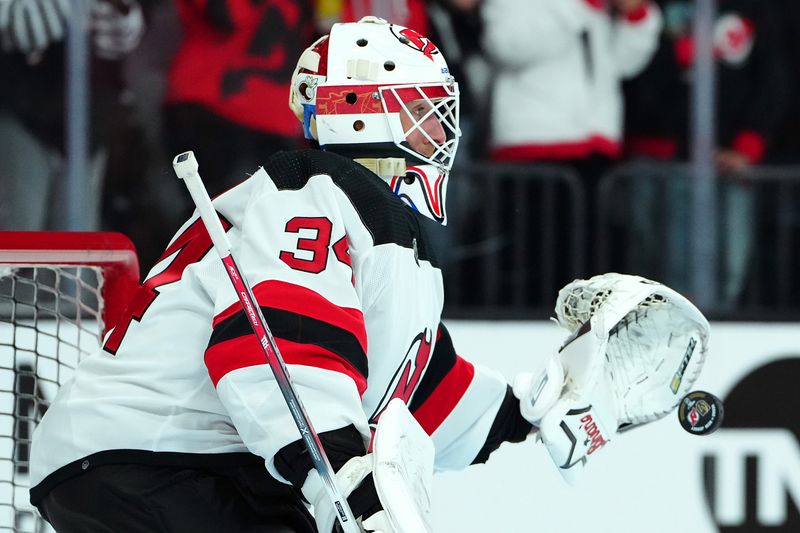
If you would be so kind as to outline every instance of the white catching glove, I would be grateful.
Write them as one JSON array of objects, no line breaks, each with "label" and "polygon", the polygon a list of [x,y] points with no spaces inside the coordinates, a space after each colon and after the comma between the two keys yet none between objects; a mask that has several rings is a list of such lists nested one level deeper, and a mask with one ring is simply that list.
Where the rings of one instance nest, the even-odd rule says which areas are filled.
[{"label": "white catching glove", "polygon": [[575,280],[560,291],[556,307],[557,322],[572,333],[557,355],[548,361],[544,370],[534,374],[522,373],[515,380],[512,391],[520,400],[521,412],[526,419],[539,428],[539,434],[563,477],[571,483],[595,452],[603,448],[617,432],[653,421],[671,412],[695,382],[704,363],[708,347],[709,325],[702,313],[681,295],[661,284],[636,276],[608,273],[585,280]]},{"label": "white catching glove", "polygon": [[136,0],[93,0],[91,14],[91,25],[93,33],[93,42],[95,53],[102,58],[112,60],[119,60],[137,47],[141,40],[145,30],[145,22],[141,7]]},{"label": "white catching glove", "polygon": [[0,38],[3,50],[7,52],[17,51],[28,55],[43,52],[50,44],[64,40],[67,29],[70,12],[70,0],[0,0]]},{"label": "white catching glove", "polygon": [[[361,531],[379,533],[430,533],[430,489],[432,484],[434,453],[432,441],[408,410],[406,405],[399,399],[393,399],[380,416],[373,443],[373,452],[350,459],[336,474],[339,489],[346,498],[372,473],[377,501],[383,509],[367,517],[357,517]],[[329,497],[316,470],[311,470],[301,490],[304,496],[314,507],[314,517],[320,533],[328,533],[333,531],[336,515]]]}]

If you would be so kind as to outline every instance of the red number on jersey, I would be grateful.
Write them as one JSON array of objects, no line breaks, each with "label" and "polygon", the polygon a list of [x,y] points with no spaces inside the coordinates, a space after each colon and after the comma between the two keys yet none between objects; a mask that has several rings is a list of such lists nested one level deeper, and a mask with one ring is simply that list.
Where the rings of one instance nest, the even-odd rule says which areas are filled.
[{"label": "red number on jersey", "polygon": [[[180,280],[184,270],[187,266],[200,260],[212,247],[211,239],[199,218],[180,235],[169,246],[159,259],[157,263],[176,253],[175,257],[166,269],[146,280],[135,293],[133,298],[120,318],[103,347],[106,352],[116,354],[132,320],[140,321],[143,315],[160,293],[156,289],[164,285]],[[221,216],[220,217],[225,232],[231,227],[231,223]]]},{"label": "red number on jersey", "polygon": [[349,252],[346,236],[344,236],[336,242],[332,247],[334,251],[336,258],[341,262],[347,265],[352,269],[352,261]]},{"label": "red number on jersey", "polygon": [[346,265],[352,270],[352,261],[350,257],[346,235],[341,237],[337,242],[331,245],[332,224],[330,220],[324,217],[295,217],[286,223],[286,231],[292,233],[298,233],[302,230],[316,230],[315,238],[298,237],[296,249],[311,252],[311,259],[299,258],[294,252],[286,251],[280,251],[279,258],[290,267],[294,269],[317,274],[326,269],[330,249],[332,249],[337,260]]},{"label": "red number on jersey", "polygon": [[[333,244],[332,248],[337,259],[341,262],[348,266],[352,270],[352,260],[350,256],[346,235]],[[355,286],[354,272],[351,278],[351,283]]]},{"label": "red number on jersey", "polygon": [[292,269],[313,273],[319,273],[326,269],[332,229],[332,224],[330,220],[324,217],[295,217],[286,223],[286,231],[292,233],[298,233],[302,230],[316,230],[317,234],[315,238],[298,237],[296,249],[311,252],[311,259],[298,258],[293,252],[281,251],[278,257]]}]

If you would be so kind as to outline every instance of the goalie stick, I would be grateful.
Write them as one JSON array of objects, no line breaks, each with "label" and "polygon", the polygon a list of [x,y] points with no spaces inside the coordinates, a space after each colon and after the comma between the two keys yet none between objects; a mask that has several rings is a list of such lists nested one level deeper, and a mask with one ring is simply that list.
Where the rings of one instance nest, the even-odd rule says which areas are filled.
[{"label": "goalie stick", "polygon": [[360,533],[360,528],[357,524],[346,500],[337,486],[333,470],[323,449],[319,438],[291,382],[286,366],[249,284],[240,271],[231,252],[231,246],[198,172],[198,163],[192,151],[187,151],[176,156],[173,161],[173,167],[177,176],[183,180],[200,214],[201,219],[222,262],[269,365],[304,442],[311,456],[314,467],[319,474],[328,495],[331,500],[344,533]]}]

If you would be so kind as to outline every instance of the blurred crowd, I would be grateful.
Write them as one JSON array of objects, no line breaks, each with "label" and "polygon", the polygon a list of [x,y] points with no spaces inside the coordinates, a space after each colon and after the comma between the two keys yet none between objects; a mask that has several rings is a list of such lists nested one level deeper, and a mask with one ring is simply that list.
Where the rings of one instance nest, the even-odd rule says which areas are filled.
[{"label": "blurred crowd", "polygon": [[[135,241],[145,275],[192,206],[171,171],[172,155],[190,149],[196,153],[210,194],[219,194],[253,170],[273,151],[307,147],[300,125],[286,106],[290,76],[299,53],[334,23],[373,13],[427,35],[441,49],[461,87],[462,142],[449,197],[454,228],[441,241],[446,254],[478,209],[466,177],[459,184],[459,171],[478,161],[526,165],[558,165],[577,177],[584,193],[569,208],[583,212],[582,266],[563,270],[562,281],[595,273],[597,204],[601,177],[624,162],[682,162],[691,158],[691,96],[695,50],[692,33],[695,0],[85,0],[90,47],[89,181],[92,193],[84,229],[121,231]],[[723,301],[734,306],[747,286],[749,260],[760,236],[753,228],[760,207],[753,197],[750,169],[763,165],[800,165],[800,81],[795,66],[800,60],[800,4],[791,0],[718,0],[712,39],[717,81],[714,161],[720,182]],[[0,0],[0,180],[0,229],[36,230],[64,228],[65,119],[65,39],[80,0]],[[647,252],[637,268],[645,275],[657,267],[663,282],[688,290],[689,174],[677,172],[660,188],[645,176],[627,189],[632,245]],[[656,239],[654,208],[670,204],[667,239]],[[569,262],[565,246],[548,259],[561,266]],[[557,237],[565,239],[570,225],[564,222]],[[794,210],[787,219],[800,218]]]}]

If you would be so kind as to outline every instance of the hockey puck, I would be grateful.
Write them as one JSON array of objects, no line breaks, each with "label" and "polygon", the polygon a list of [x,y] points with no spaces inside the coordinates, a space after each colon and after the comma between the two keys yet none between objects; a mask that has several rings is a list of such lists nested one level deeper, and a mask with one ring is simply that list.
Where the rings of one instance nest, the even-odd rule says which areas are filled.
[{"label": "hockey puck", "polygon": [[678,410],[678,418],[683,429],[692,434],[697,435],[707,435],[712,433],[719,428],[722,423],[724,416],[724,409],[722,401],[714,395],[704,391],[691,391],[680,402]]}]

